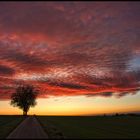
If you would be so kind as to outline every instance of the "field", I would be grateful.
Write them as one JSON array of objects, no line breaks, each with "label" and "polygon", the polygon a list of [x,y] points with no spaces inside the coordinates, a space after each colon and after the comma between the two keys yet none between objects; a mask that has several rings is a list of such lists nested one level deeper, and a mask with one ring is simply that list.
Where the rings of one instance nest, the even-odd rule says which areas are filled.
[{"label": "field", "polygon": [[9,115],[0,115],[0,140],[2,138],[6,138],[11,131],[24,119],[22,116],[18,116],[14,115],[13,116],[11,115],[7,116]]},{"label": "field", "polygon": [[48,134],[49,134],[50,138],[54,138],[60,135],[60,136],[63,134],[65,138],[140,138],[140,116],[102,116],[94,117],[92,116],[84,117],[76,116],[78,117],[54,116],[37,116],[37,118]]},{"label": "field", "polygon": [[[84,116],[86,117],[78,116],[73,117],[71,116],[36,116],[36,117],[49,136],[49,138],[75,138],[79,139],[86,138],[90,139],[91,138],[105,138],[107,139],[112,138],[110,139],[117,138],[140,138],[140,116],[100,116],[96,117],[92,116]],[[14,128],[18,126],[18,124],[25,118],[22,116],[11,116],[1,115],[0,118],[0,138],[6,138],[8,135]]]}]

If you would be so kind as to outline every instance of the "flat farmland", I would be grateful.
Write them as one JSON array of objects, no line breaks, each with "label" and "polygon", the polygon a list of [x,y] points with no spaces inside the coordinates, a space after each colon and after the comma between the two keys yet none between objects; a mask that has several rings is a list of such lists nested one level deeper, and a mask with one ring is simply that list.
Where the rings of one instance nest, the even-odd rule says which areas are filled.
[{"label": "flat farmland", "polygon": [[25,117],[18,115],[20,116],[16,115],[0,115],[0,140],[2,138],[6,138],[11,131],[16,127],[17,127],[17,126],[24,118]]},{"label": "flat farmland", "polygon": [[90,116],[79,116],[75,117],[69,116],[37,116],[37,118],[48,134],[50,138],[55,138],[58,136],[64,134],[62,135],[66,138],[90,138],[115,138],[140,138],[140,116],[96,116],[98,117]]}]

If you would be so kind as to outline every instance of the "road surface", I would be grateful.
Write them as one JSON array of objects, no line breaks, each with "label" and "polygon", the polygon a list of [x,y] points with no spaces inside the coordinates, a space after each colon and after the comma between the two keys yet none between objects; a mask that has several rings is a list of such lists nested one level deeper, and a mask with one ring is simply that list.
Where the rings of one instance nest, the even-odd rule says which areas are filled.
[{"label": "road surface", "polygon": [[18,127],[11,132],[7,138],[8,139],[47,139],[48,137],[48,136],[43,129],[40,124],[34,116],[31,116],[27,117],[21,124],[20,123]]}]

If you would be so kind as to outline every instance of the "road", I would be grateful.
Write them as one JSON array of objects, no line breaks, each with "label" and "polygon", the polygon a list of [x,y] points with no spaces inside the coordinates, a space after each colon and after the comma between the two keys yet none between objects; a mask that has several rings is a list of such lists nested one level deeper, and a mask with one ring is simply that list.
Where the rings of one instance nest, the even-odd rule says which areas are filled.
[{"label": "road", "polygon": [[40,124],[34,116],[30,116],[26,118],[22,123],[18,125],[18,127],[11,132],[7,138],[8,139],[47,139],[48,137],[48,136],[43,129]]}]

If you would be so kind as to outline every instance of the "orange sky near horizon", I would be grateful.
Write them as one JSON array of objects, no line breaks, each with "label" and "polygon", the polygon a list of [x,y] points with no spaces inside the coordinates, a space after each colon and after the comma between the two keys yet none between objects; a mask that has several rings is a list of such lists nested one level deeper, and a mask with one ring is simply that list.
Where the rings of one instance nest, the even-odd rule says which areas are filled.
[{"label": "orange sky near horizon", "polygon": [[[88,115],[98,115],[119,113],[136,112],[140,112],[140,103],[139,101],[140,97],[140,93],[137,94],[132,96],[130,95],[120,98],[110,97],[89,97],[79,96],[73,97],[75,96],[63,97],[51,97],[47,99],[37,99],[37,105],[29,110],[28,114],[31,115],[35,114],[38,115],[60,115],[72,116],[79,115],[83,116]],[[16,107],[10,106],[10,101],[0,101],[0,115],[22,115],[22,110],[21,110]]]}]

